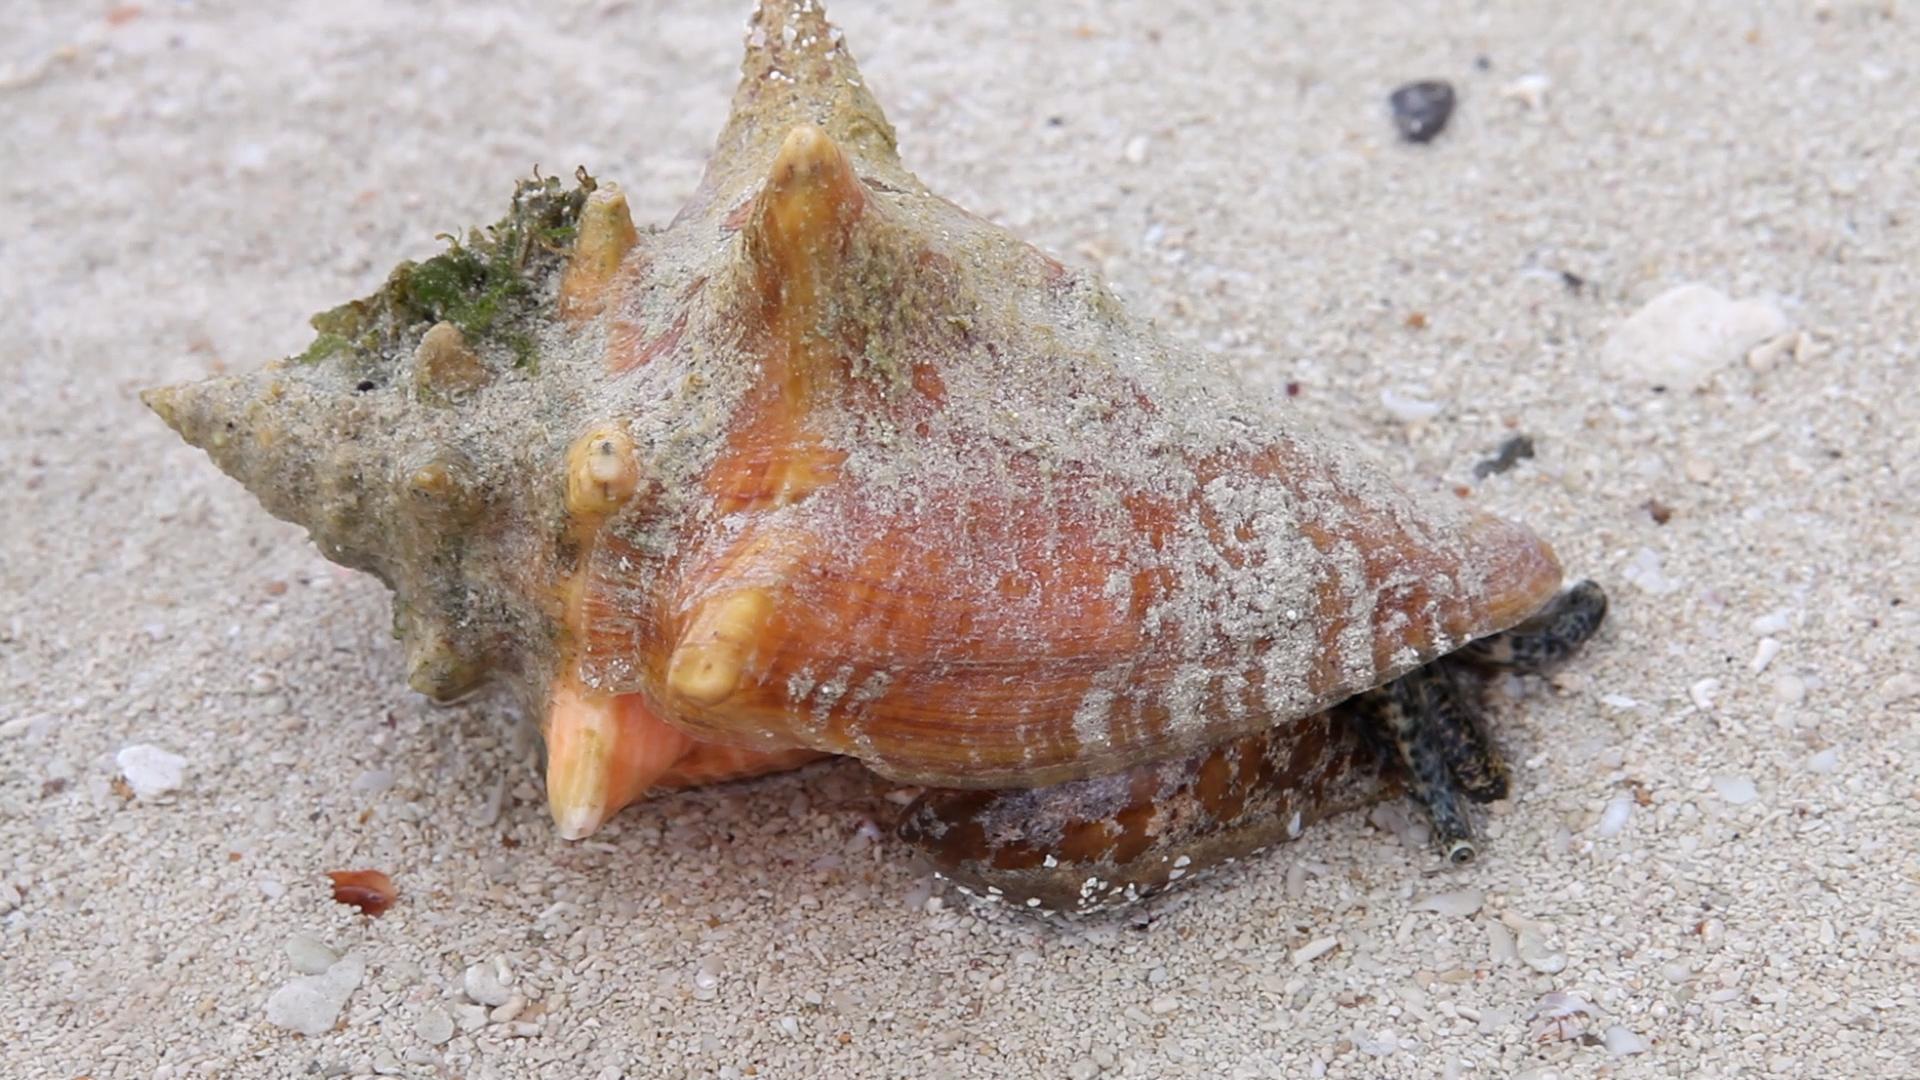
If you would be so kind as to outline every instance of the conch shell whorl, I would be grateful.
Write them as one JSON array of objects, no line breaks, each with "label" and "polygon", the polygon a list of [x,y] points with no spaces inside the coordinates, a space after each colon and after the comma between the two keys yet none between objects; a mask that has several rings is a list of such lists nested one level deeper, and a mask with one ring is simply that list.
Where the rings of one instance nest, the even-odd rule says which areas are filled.
[{"label": "conch shell whorl", "polygon": [[1376,466],[1324,442],[1283,402],[1250,393],[1218,360],[1178,349],[1124,310],[1104,285],[929,192],[898,160],[894,132],[814,0],[764,0],[754,18],[734,108],[693,199],[665,229],[639,229],[612,184],[524,183],[506,220],[418,266],[403,266],[377,295],[320,316],[314,349],[261,372],[150,393],[152,407],[279,515],[305,525],[328,556],[391,584],[414,687],[447,698],[499,672],[543,718],[553,812],[565,836],[582,836],[647,790],[783,768],[826,754],[848,754],[897,779],[946,787],[1030,787],[1123,770],[1301,719],[1531,614],[1553,594],[1561,574],[1549,547],[1522,527],[1400,490]]}]

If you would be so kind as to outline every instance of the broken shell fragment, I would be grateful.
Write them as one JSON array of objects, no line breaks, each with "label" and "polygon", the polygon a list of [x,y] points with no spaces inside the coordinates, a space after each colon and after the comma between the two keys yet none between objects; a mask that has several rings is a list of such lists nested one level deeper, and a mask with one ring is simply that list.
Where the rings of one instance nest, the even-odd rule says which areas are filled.
[{"label": "broken shell fragment", "polygon": [[[691,201],[665,228],[638,230],[617,186],[539,177],[519,185],[507,216],[421,264],[404,264],[378,293],[319,316],[314,346],[262,371],[148,393],[154,411],[336,559],[392,586],[412,685],[440,698],[496,675],[542,720],[552,813],[562,836],[580,838],[650,792],[791,768],[825,755],[850,755],[894,780],[954,790],[1187,780],[1204,802],[1228,746],[1245,801],[1314,818],[1382,786],[1336,732],[1313,736],[1335,705],[1530,616],[1556,592],[1561,569],[1547,545],[1523,527],[1401,490],[1377,466],[1321,437],[1284,400],[1249,391],[1218,358],[1183,351],[1126,310],[1104,285],[930,192],[898,159],[893,132],[815,0],[762,0],[730,117]],[[1295,765],[1329,770],[1321,786],[1276,781]]]},{"label": "broken shell fragment", "polygon": [[389,876],[382,871],[370,869],[327,872],[332,884],[332,896],[335,902],[355,907],[365,914],[376,917],[385,913],[398,899],[397,889]]}]

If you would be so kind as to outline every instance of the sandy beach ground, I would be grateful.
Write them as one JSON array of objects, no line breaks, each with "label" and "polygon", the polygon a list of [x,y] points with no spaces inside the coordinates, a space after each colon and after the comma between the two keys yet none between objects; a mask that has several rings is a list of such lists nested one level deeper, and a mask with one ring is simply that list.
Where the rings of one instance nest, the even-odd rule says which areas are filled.
[{"label": "sandy beach ground", "polygon": [[[333,566],[139,406],[139,388],[255,366],[306,346],[306,315],[373,289],[396,260],[437,251],[436,234],[497,218],[516,176],[583,165],[626,186],[639,221],[664,222],[691,189],[732,90],[746,3],[10,3],[0,44],[0,934],[0,1073],[8,1077],[1223,1077],[1914,1077],[1920,1026],[1920,11],[1900,3],[1505,4],[929,3],[835,0],[833,13],[899,131],[905,160],[939,192],[1104,275],[1173,338],[1214,350],[1405,475],[1534,524],[1616,600],[1609,627],[1556,681],[1504,688],[1496,722],[1518,778],[1476,865],[1444,870],[1397,806],[1346,818],[1135,915],[1060,924],[972,906],[883,837],[890,789],[849,764],[657,800],[581,844],[556,839],[541,794],[536,736],[499,698],[438,709],[407,690],[382,587]],[[1752,354],[1721,341],[1660,386],[1611,342],[1649,301],[1687,282],[1709,286],[1795,328]],[[1430,146],[1398,141],[1384,103],[1395,84],[1449,78],[1461,103]],[[327,870],[385,870],[402,899],[377,920],[331,901]],[[308,1037],[269,1022],[268,999],[287,986],[343,1001],[330,1031]],[[173,791],[134,793],[120,753],[146,745],[185,760]],[[1536,456],[1484,478],[1473,467],[1522,433]]]}]

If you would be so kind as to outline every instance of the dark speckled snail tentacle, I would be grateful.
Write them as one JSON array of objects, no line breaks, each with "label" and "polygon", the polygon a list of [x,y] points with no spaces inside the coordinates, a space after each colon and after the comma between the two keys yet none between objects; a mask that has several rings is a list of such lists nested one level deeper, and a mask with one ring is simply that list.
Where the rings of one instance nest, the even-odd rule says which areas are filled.
[{"label": "dark speckled snail tentacle", "polygon": [[1476,852],[1469,802],[1488,802],[1506,797],[1510,783],[1507,766],[1492,743],[1482,713],[1480,671],[1505,669],[1524,674],[1544,672],[1571,657],[1598,629],[1606,613],[1606,595],[1595,582],[1583,581],[1563,592],[1528,619],[1504,632],[1475,640],[1459,650],[1355,699],[1354,707],[1376,734],[1392,747],[1407,778],[1408,792],[1426,808],[1445,856],[1455,864],[1472,860]]},{"label": "dark speckled snail tentacle", "polygon": [[281,516],[304,525],[326,555],[389,584],[413,687],[446,698],[498,677],[541,719],[551,812],[562,836],[580,838],[649,793],[850,755],[892,779],[943,789],[1046,789],[975,815],[991,852],[1017,813],[1087,846],[1049,855],[1117,886],[1074,884],[1106,898],[1143,891],[1137,844],[1191,845],[1190,860],[1247,850],[1374,791],[1378,776],[1352,767],[1357,735],[1329,709],[1534,614],[1558,589],[1562,572],[1550,547],[1523,526],[1401,489],[1377,466],[1316,434],[1286,400],[1250,391],[1221,359],[1176,348],[1099,281],[929,191],[899,160],[892,128],[816,0],[763,0],[753,18],[734,107],[689,203],[664,227],[638,227],[619,188],[577,171],[574,184],[537,176],[519,187],[507,216],[421,264],[401,264],[375,294],[319,315],[312,347],[265,370],[150,392],[152,408]]}]

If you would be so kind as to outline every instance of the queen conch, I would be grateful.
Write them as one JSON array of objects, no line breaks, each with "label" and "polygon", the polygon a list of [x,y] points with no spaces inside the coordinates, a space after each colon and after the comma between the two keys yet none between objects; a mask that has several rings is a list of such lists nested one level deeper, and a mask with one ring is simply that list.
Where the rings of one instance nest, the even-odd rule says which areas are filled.
[{"label": "queen conch", "polygon": [[[650,792],[786,769],[826,755],[851,755],[879,774],[967,805],[975,856],[1024,844],[1013,871],[1076,858],[1118,874],[1120,848],[1173,827],[1113,823],[1144,796],[1149,818],[1177,795],[1146,785],[1091,815],[1105,832],[1019,840],[1022,795],[1184,767],[1193,806],[1259,781],[1297,832],[1301,798],[1363,800],[1384,791],[1360,741],[1332,722],[1334,707],[1531,616],[1553,598],[1562,575],[1551,549],[1521,525],[1403,492],[1374,465],[1327,443],[1287,406],[1241,385],[1220,360],[1171,345],[1099,282],[932,193],[900,163],[892,130],[817,2],[763,0],[751,24],[742,82],[701,183],[667,226],[637,229],[618,187],[587,177],[522,182],[506,219],[420,264],[402,264],[375,295],[317,316],[314,346],[262,370],[148,392],[152,409],[330,557],[389,585],[412,688],[448,700],[498,676],[542,719],[551,810],[563,836],[578,839]],[[952,814],[914,834],[936,849]]]}]

